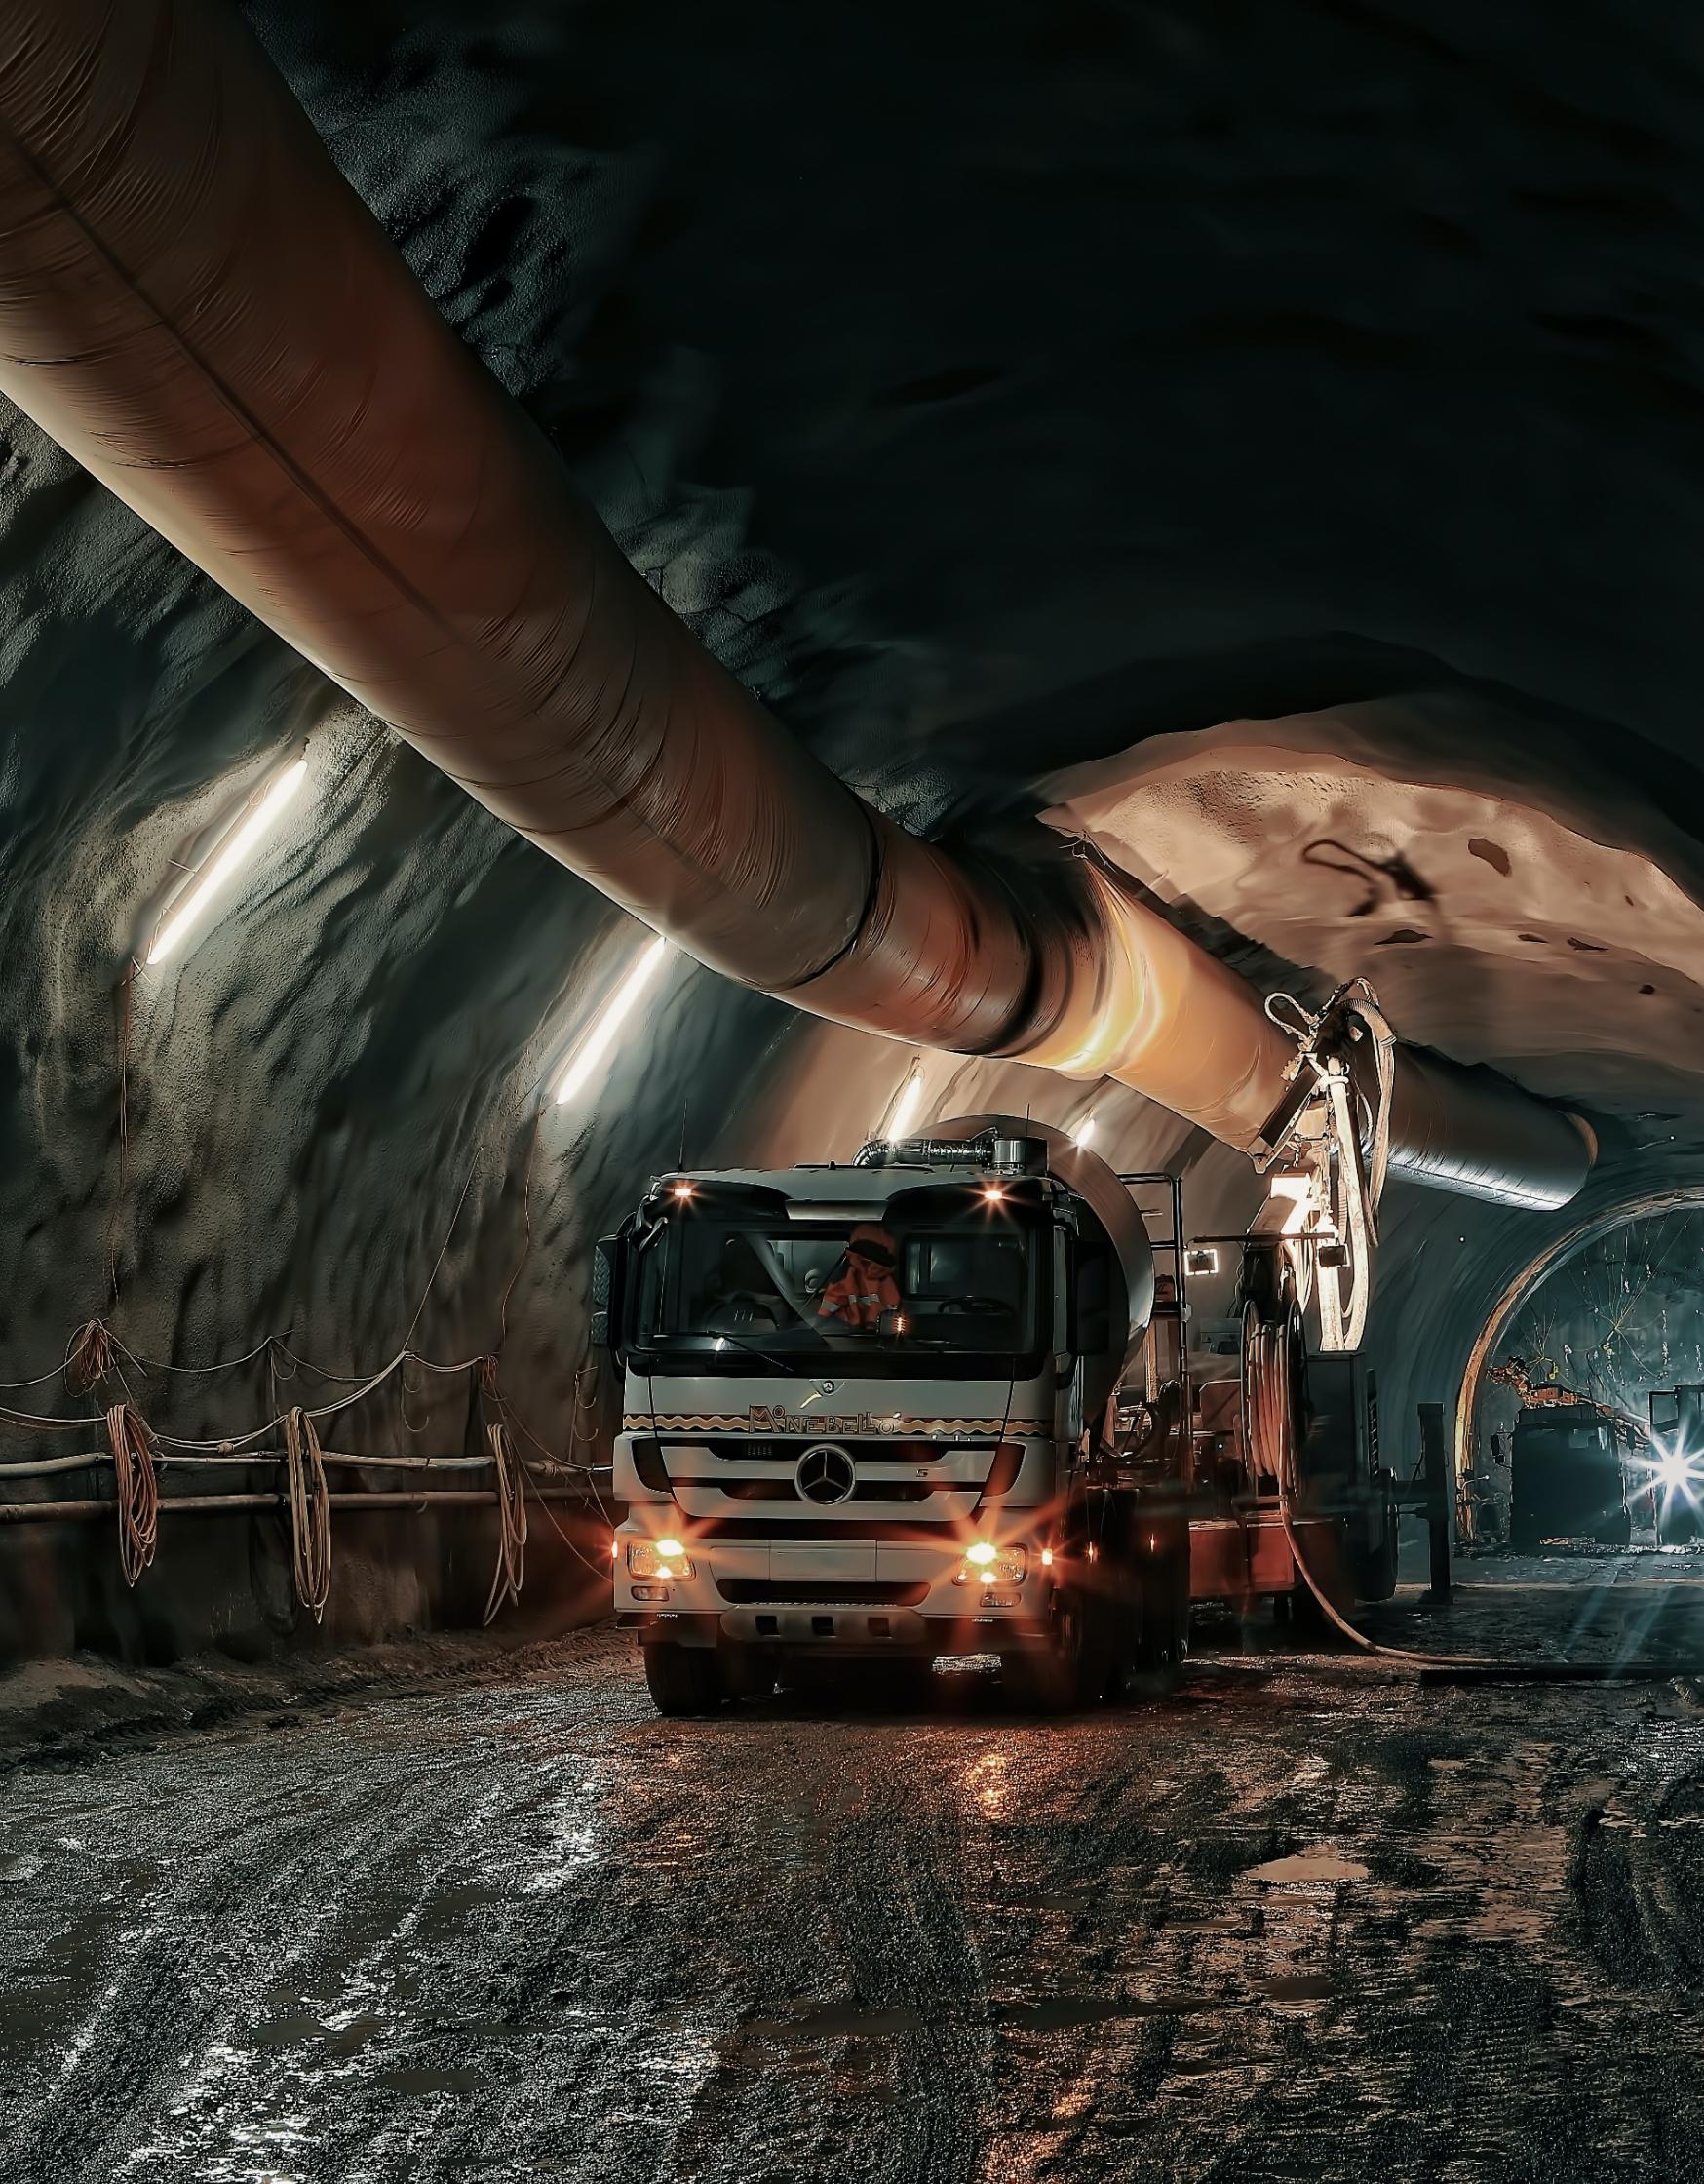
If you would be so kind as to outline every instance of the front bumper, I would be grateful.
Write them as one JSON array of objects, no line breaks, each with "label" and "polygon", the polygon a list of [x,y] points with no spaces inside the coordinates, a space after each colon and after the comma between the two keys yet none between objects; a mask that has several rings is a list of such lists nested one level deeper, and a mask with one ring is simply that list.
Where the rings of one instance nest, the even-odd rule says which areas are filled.
[{"label": "front bumper", "polygon": [[650,1526],[629,1522],[615,1534],[614,1601],[618,1626],[694,1646],[726,1642],[774,1648],[948,1655],[1027,1650],[1045,1641],[1054,1580],[1031,1542],[1028,1569],[1022,1581],[953,1580],[963,1566],[963,1541],[792,1542],[716,1538],[686,1540],[694,1576],[670,1580],[663,1599],[645,1596],[658,1590],[654,1580],[629,1576],[626,1549],[630,1540],[654,1538]]}]

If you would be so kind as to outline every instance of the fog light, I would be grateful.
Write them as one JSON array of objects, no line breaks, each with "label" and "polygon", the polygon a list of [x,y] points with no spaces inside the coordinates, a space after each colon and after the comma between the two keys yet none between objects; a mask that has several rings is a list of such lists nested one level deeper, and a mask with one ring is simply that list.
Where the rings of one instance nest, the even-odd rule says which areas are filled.
[{"label": "fog light", "polygon": [[654,1602],[667,1601],[670,1596],[670,1588],[665,1584],[636,1584],[631,1587],[634,1599]]},{"label": "fog light", "polygon": [[990,1591],[983,1594],[981,1604],[986,1608],[1012,1608],[1020,1605],[1020,1595],[1013,1593],[994,1592]]},{"label": "fog light", "polygon": [[681,1542],[673,1539],[629,1541],[627,1552],[627,1567],[631,1578],[691,1579],[694,1574],[694,1565],[684,1552]]}]

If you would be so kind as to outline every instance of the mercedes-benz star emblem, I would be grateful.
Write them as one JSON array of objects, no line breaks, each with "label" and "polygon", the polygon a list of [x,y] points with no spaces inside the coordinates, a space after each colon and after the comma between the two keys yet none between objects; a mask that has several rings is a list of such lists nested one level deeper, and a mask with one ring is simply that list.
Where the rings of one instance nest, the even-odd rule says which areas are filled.
[{"label": "mercedes-benz star emblem", "polygon": [[795,1486],[800,1497],[820,1504],[834,1504],[848,1501],[856,1488],[856,1468],[852,1458],[844,1448],[834,1444],[822,1444],[807,1450],[795,1466]]}]

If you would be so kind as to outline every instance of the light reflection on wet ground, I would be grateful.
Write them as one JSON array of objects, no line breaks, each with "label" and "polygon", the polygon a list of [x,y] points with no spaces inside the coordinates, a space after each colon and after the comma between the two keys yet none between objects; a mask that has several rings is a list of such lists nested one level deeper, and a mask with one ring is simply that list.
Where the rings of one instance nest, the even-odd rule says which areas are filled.
[{"label": "light reflection on wet ground", "polygon": [[945,1677],[922,1714],[787,1697],[705,1724],[657,1722],[625,1644],[597,1632],[510,1658],[463,1654],[442,1674],[428,1646],[329,1703],[291,1694],[291,1712],[43,1743],[8,1771],[0,1800],[0,2177],[69,2184],[387,2184],[441,2179],[1001,2180],[1023,2178],[1658,2178],[1688,2173],[1704,2117],[1704,1564],[1628,1555],[1585,1563],[1477,1565],[1457,1609],[1426,1618],[1408,1595],[1384,1618],[1398,1641],[1530,1653],[1567,1640],[1583,1658],[1668,1647],[1674,1682],[1436,1690],[1354,1661],[1204,1655],[1175,1696],[1056,1725],[1007,1718],[986,1671]]}]

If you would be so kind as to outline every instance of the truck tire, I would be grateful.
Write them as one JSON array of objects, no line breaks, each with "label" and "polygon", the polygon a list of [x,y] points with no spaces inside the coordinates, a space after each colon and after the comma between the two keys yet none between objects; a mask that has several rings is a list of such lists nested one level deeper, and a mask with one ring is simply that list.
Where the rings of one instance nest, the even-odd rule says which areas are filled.
[{"label": "truck tire", "polygon": [[1353,1574],[1356,1600],[1367,1602],[1384,1602],[1394,1595],[1398,1581],[1399,1513],[1393,1501],[1387,1499],[1382,1508],[1383,1526],[1377,1545],[1369,1550],[1363,1550],[1355,1556]]},{"label": "truck tire", "polygon": [[710,1647],[688,1648],[673,1641],[647,1643],[641,1648],[647,1687],[657,1711],[664,1716],[690,1716],[717,1710],[724,1695],[716,1653]]},{"label": "truck tire", "polygon": [[1131,1618],[1130,1669],[1139,1677],[1172,1676],[1181,1670],[1188,1651],[1190,1601],[1189,1537],[1186,1523],[1178,1523],[1161,1535],[1159,1551],[1139,1563],[1140,1599]]},{"label": "truck tire", "polygon": [[1096,1704],[1104,1696],[1111,1673],[1112,1655],[1106,1616],[1095,1612],[1093,1600],[1075,1585],[1056,1590],[1048,1643],[1042,1649],[1004,1655],[1000,1668],[1007,1701],[1020,1711],[1056,1715]]}]

